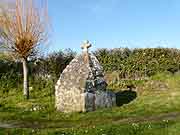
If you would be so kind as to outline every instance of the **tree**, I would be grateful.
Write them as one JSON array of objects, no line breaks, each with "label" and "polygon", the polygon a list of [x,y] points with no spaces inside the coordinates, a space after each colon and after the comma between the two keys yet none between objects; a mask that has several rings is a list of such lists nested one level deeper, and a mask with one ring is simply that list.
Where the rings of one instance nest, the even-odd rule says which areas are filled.
[{"label": "tree", "polygon": [[32,56],[36,55],[42,44],[44,45],[47,41],[48,37],[49,25],[47,11],[47,2],[43,3],[42,2],[40,0],[37,6],[37,0],[35,5],[35,0],[15,0],[15,2],[13,8],[8,7],[7,9],[1,8],[0,23],[0,39],[7,51],[11,53],[15,57],[22,61],[23,67],[23,71],[24,85],[23,94],[27,100],[28,98],[29,100],[28,75],[28,70],[27,61],[30,56]]},{"label": "tree", "polygon": [[60,75],[66,67],[71,61],[75,56],[76,54],[76,52],[75,52],[70,49],[66,49],[65,51],[60,51],[51,53],[48,57],[47,59],[48,67],[50,75],[52,75],[54,81],[58,79]]}]

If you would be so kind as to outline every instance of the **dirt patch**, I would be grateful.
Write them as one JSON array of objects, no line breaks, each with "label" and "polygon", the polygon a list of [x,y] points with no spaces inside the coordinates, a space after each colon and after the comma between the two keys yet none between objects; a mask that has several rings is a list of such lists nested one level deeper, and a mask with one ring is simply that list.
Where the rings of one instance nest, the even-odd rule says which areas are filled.
[{"label": "dirt patch", "polygon": [[180,112],[174,112],[170,113],[166,113],[155,116],[145,117],[140,117],[128,118],[124,119],[116,120],[113,122],[114,124],[119,123],[125,123],[123,124],[130,123],[139,123],[152,122],[156,122],[166,120],[177,120],[175,119],[180,118]]}]

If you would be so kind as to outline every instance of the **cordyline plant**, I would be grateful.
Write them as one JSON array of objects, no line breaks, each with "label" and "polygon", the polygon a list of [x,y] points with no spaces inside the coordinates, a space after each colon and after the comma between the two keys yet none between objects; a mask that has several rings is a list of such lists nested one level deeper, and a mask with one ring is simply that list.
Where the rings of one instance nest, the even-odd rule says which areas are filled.
[{"label": "cordyline plant", "polygon": [[14,2],[14,6],[10,6],[12,7],[11,9],[8,5],[8,8],[1,8],[0,23],[0,39],[7,51],[15,57],[21,60],[23,64],[24,87],[23,92],[23,93],[26,99],[29,99],[29,93],[28,70],[27,61],[28,57],[33,56],[36,54],[40,47],[40,45],[47,43],[48,35],[48,29],[49,27],[47,11],[47,2],[43,3],[39,1],[37,1],[41,3],[36,7],[35,4],[35,0],[15,0]]}]

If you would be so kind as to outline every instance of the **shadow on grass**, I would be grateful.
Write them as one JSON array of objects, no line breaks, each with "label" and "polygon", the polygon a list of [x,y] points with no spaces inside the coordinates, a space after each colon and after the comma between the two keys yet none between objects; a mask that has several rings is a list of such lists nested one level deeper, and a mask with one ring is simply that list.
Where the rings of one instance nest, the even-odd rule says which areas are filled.
[{"label": "shadow on grass", "polygon": [[125,91],[120,91],[116,93],[116,105],[118,106],[122,106],[123,104],[127,104],[134,100],[135,98],[136,100],[137,94],[135,91],[131,90],[123,90]]}]

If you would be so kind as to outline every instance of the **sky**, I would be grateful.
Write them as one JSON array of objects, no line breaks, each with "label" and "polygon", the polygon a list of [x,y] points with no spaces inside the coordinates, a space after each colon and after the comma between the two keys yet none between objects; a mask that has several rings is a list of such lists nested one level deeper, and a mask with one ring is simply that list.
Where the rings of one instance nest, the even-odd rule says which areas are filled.
[{"label": "sky", "polygon": [[48,0],[48,5],[49,15],[51,22],[52,26],[52,30],[50,40],[51,42],[49,48],[49,52],[63,50],[67,48],[70,48],[75,51],[79,52],[81,51],[80,46],[84,40],[89,40],[92,44],[91,50],[95,50],[98,48],[117,48],[121,47],[136,48],[155,47],[159,47],[180,48],[180,0]]}]

